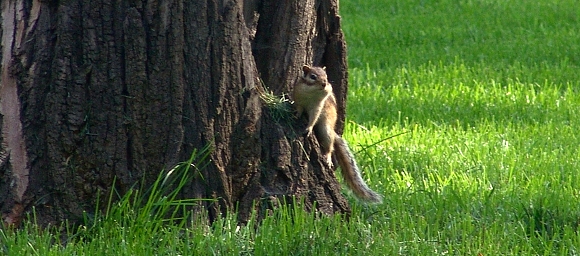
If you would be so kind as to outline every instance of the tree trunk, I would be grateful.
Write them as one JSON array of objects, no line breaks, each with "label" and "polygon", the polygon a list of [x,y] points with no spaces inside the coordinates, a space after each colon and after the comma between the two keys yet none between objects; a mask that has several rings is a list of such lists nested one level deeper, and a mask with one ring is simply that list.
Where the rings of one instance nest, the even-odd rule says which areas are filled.
[{"label": "tree trunk", "polygon": [[0,156],[0,208],[4,224],[19,224],[25,213],[34,209],[39,222],[46,223],[77,219],[103,205],[112,189],[122,193],[136,184],[150,185],[161,171],[189,158],[193,149],[211,145],[210,163],[201,173],[204,179],[191,181],[183,192],[185,197],[218,199],[201,203],[200,208],[208,211],[211,219],[230,209],[239,211],[242,221],[248,218],[253,207],[263,207],[289,196],[303,197],[307,208],[327,213],[347,213],[351,210],[342,195],[333,171],[323,166],[315,139],[296,135],[305,127],[305,120],[277,123],[260,99],[261,83],[277,94],[288,93],[304,64],[326,66],[338,100],[341,131],[344,112],[347,78],[345,42],[341,31],[337,0],[298,1],[216,0],[197,1],[169,0],[132,1],[94,0],[49,1],[33,0],[4,0],[1,5]]}]

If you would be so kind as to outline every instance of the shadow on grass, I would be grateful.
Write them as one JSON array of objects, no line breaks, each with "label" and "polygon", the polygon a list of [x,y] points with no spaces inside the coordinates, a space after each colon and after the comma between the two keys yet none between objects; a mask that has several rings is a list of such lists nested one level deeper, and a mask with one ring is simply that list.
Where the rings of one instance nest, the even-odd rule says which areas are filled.
[{"label": "shadow on grass", "polygon": [[[580,212],[574,209],[563,208],[555,198],[547,198],[542,196],[535,199],[528,205],[522,205],[523,213],[520,217],[527,232],[527,236],[533,241],[540,241],[537,245],[541,251],[554,248],[544,248],[548,246],[552,247],[557,246],[568,246],[560,242],[565,241],[571,237],[577,237],[580,226]],[[554,241],[554,245],[549,245],[542,241]]]}]

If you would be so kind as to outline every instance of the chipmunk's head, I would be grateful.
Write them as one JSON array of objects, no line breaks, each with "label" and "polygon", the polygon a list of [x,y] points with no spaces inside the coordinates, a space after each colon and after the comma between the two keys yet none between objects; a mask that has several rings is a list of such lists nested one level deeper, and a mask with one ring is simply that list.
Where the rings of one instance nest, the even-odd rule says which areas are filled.
[{"label": "chipmunk's head", "polygon": [[324,86],[328,83],[327,79],[327,75],[325,69],[325,67],[322,68],[318,67],[311,67],[307,65],[303,65],[303,74],[302,79],[306,84],[311,86],[316,84]]}]

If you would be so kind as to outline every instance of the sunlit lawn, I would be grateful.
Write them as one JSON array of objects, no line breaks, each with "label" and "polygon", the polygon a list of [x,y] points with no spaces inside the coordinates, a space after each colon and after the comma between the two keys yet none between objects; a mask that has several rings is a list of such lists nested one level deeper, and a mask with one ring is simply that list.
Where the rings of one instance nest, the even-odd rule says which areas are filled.
[{"label": "sunlit lawn", "polygon": [[[349,94],[345,138],[350,142],[370,186],[384,196],[384,204],[368,206],[358,202],[345,190],[354,207],[349,222],[339,216],[316,218],[311,214],[290,209],[279,210],[260,225],[237,226],[236,217],[232,216],[216,221],[211,228],[189,221],[171,225],[164,221],[148,218],[151,209],[136,209],[130,199],[122,200],[106,217],[87,216],[87,226],[70,232],[69,240],[64,241],[48,230],[40,231],[32,224],[17,232],[0,230],[0,254],[15,255],[379,255],[578,255],[580,251],[580,179],[578,173],[580,162],[580,136],[578,131],[580,110],[580,6],[576,0],[507,1],[493,0],[443,0],[437,1],[341,0],[341,14],[349,49]],[[163,205],[160,198],[150,198],[149,206]],[[101,221],[91,223],[92,217]]]}]

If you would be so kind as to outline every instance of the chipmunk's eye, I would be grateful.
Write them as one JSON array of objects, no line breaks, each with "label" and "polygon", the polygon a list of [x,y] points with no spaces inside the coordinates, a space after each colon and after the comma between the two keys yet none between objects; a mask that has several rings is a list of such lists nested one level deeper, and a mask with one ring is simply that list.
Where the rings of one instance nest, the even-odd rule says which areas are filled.
[{"label": "chipmunk's eye", "polygon": [[317,76],[313,74],[310,74],[309,78],[310,76],[310,79],[315,80],[317,79]]}]

